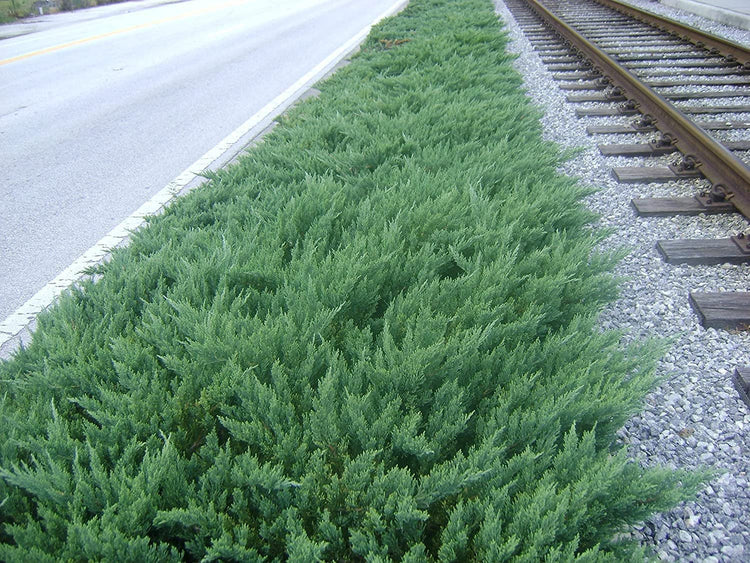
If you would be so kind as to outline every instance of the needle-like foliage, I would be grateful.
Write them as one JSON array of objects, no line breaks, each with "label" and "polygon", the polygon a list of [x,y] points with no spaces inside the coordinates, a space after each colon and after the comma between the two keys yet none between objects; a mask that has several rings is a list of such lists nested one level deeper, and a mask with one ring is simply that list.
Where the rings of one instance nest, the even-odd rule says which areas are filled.
[{"label": "needle-like foliage", "polygon": [[82,560],[131,561],[364,560],[516,561],[603,560],[639,556],[638,547],[614,540],[626,526],[693,493],[700,476],[660,469],[643,469],[616,446],[615,432],[638,408],[652,384],[653,347],[622,347],[619,336],[595,329],[597,311],[615,296],[614,257],[593,252],[599,236],[581,202],[587,190],[555,172],[560,152],[542,140],[537,114],[523,95],[501,27],[488,0],[413,0],[405,12],[377,26],[352,64],[321,85],[322,95],[297,107],[269,137],[241,161],[152,220],[90,280],[41,317],[32,345],[0,368],[0,559],[8,561]]}]

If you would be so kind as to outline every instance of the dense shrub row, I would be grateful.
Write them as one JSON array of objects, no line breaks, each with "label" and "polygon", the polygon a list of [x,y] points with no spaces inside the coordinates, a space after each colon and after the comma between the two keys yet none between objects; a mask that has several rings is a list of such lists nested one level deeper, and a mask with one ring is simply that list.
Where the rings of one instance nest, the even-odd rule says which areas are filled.
[{"label": "dense shrub row", "polygon": [[614,445],[616,429],[636,410],[651,384],[652,348],[621,348],[618,335],[594,329],[596,311],[615,295],[611,257],[592,252],[599,237],[580,201],[587,191],[555,173],[560,154],[541,139],[537,115],[524,98],[498,23],[488,0],[413,0],[408,10],[376,27],[355,61],[321,86],[322,96],[295,109],[261,147],[156,218],[88,282],[42,316],[32,345],[0,368],[0,415],[4,438],[0,450],[0,559],[5,560],[410,560],[594,560],[638,555],[638,548],[613,539],[623,527],[690,494],[699,477],[660,469],[643,470]]},{"label": "dense shrub row", "polygon": [[85,8],[129,1],[130,0],[55,0],[43,2],[36,2],[32,0],[0,0],[0,23],[5,23],[14,21],[20,18],[39,15],[38,12],[40,5],[44,14],[55,13],[61,11],[70,11]]}]

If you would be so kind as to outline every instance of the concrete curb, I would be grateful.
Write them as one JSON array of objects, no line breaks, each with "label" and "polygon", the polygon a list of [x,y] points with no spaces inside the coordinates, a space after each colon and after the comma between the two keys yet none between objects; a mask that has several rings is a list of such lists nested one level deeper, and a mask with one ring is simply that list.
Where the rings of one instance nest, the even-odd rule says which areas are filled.
[{"label": "concrete curb", "polygon": [[727,8],[713,5],[693,0],[658,0],[663,4],[678,9],[688,11],[700,16],[734,27],[750,30],[750,13],[744,13]]},{"label": "concrete curb", "polygon": [[93,20],[157,7],[168,4],[183,2],[187,0],[138,0],[133,1],[110,4],[51,14],[33,15],[15,22],[0,24],[0,40],[13,38],[32,33],[71,24]]}]

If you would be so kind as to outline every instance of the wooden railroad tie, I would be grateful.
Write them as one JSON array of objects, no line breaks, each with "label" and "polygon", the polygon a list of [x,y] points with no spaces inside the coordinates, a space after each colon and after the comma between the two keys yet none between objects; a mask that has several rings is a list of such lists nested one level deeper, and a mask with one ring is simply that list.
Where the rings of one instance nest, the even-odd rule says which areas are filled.
[{"label": "wooden railroad tie", "polygon": [[652,166],[636,166],[634,167],[612,167],[612,173],[619,183],[661,183],[688,178],[698,178],[702,176],[698,169],[680,171],[672,166],[668,167]]},{"label": "wooden railroad tie", "polygon": [[750,326],[750,292],[690,292],[689,297],[691,305],[698,315],[701,323],[706,328],[711,328],[729,330],[747,330]]},{"label": "wooden railroad tie", "polygon": [[724,201],[707,203],[698,197],[676,197],[672,198],[639,198],[631,200],[631,205],[639,216],[649,217],[683,215],[718,214],[736,212],[736,208],[729,202]]},{"label": "wooden railroad tie", "polygon": [[[626,144],[608,144],[598,145],[601,154],[605,156],[658,156],[672,153],[677,151],[676,146],[668,144],[663,145],[655,142],[650,143]],[[750,150],[750,140],[743,140],[741,141],[726,141],[722,144],[729,150],[745,151]]]},{"label": "wooden railroad tie", "polygon": [[723,238],[721,239],[693,239],[659,240],[656,244],[658,250],[666,262],[672,264],[703,265],[716,265],[725,263],[734,264],[742,264],[750,262],[750,252],[745,245],[744,249],[731,238]]},{"label": "wooden railroad tie", "polygon": [[[614,125],[591,126],[587,127],[587,132],[592,135],[597,134],[626,134],[638,132],[651,132],[656,131],[656,126],[651,126],[641,127],[631,124],[612,124]],[[708,121],[698,123],[702,128],[708,130],[723,130],[746,129],[750,128],[750,121]]]}]

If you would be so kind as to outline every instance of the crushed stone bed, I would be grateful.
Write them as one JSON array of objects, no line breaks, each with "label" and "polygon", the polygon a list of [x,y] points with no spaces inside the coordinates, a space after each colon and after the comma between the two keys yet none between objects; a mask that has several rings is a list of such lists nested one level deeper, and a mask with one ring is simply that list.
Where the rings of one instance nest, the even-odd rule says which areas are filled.
[{"label": "crushed stone bed", "polygon": [[[664,382],[648,396],[645,411],[630,420],[619,434],[634,458],[647,465],[663,464],[683,468],[712,467],[721,472],[698,496],[697,500],[652,518],[631,531],[642,543],[654,546],[659,559],[669,561],[742,561],[750,558],[750,489],[748,479],[750,460],[750,412],[732,385],[733,370],[750,362],[750,334],[702,328],[688,301],[688,291],[745,291],[749,285],[750,267],[746,265],[699,266],[673,266],[663,262],[654,245],[658,239],[727,237],[747,228],[747,221],[739,215],[637,219],[630,206],[631,198],[694,194],[706,181],[694,180],[644,186],[619,184],[613,179],[609,168],[625,163],[634,166],[637,160],[601,156],[595,145],[614,141],[615,136],[589,136],[585,126],[614,120],[577,119],[574,112],[577,105],[569,104],[502,1],[496,0],[497,12],[506,25],[511,39],[510,49],[519,55],[515,67],[523,75],[529,96],[546,111],[543,123],[546,137],[567,148],[583,148],[582,152],[563,166],[563,171],[599,189],[585,203],[601,216],[600,226],[617,232],[602,244],[607,250],[626,246],[630,251],[616,271],[624,279],[620,298],[601,315],[601,328],[627,330],[626,339],[658,338],[674,342],[659,364],[659,375]],[[750,43],[750,32],[735,29],[648,1],[629,1],[633,4],[704,29],[740,43]],[[620,143],[635,138],[622,135]]]}]

